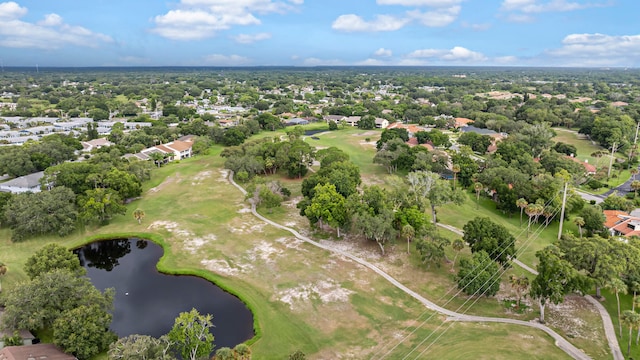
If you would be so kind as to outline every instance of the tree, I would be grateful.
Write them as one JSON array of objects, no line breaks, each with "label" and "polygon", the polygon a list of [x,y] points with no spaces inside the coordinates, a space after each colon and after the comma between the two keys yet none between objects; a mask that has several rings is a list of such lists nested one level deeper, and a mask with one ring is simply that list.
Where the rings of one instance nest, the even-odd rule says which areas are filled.
[{"label": "tree", "polygon": [[415,230],[412,225],[408,224],[403,226],[401,231],[401,235],[407,242],[407,253],[410,254],[410,242],[412,241],[416,234]]},{"label": "tree", "polygon": [[138,222],[140,224],[142,220],[143,220],[145,216],[145,212],[141,209],[137,209],[133,211],[133,216]]},{"label": "tree", "polygon": [[461,258],[459,271],[456,277],[458,288],[462,290],[465,294],[472,296],[493,296],[499,291],[500,283],[500,271],[498,266],[489,256],[486,252],[482,251],[473,254],[471,258]]},{"label": "tree", "polygon": [[133,334],[119,339],[109,346],[108,355],[109,360],[176,360],[176,358],[169,353],[171,344],[165,335],[159,338],[156,338],[146,335]]},{"label": "tree", "polygon": [[480,208],[479,207],[479,201],[480,193],[484,187],[482,183],[478,182],[475,182],[474,185],[474,189],[476,192],[476,209]]},{"label": "tree", "polygon": [[423,263],[427,264],[427,268],[430,263],[435,263],[437,267],[440,267],[441,261],[446,258],[445,249],[450,243],[448,239],[436,233],[424,239],[417,240],[416,247],[420,255],[421,259]]},{"label": "tree", "polygon": [[538,274],[531,283],[530,295],[533,299],[537,299],[540,307],[540,322],[544,324],[544,310],[547,303],[550,302],[557,304],[563,301],[566,294],[576,291],[583,291],[587,286],[588,282],[568,261],[564,260],[560,249],[552,245],[537,252],[536,255],[539,261],[537,268]]},{"label": "tree", "polygon": [[357,125],[359,129],[375,129],[375,117],[372,115],[364,115],[366,116],[362,116]]},{"label": "tree", "polygon": [[528,204],[527,200],[523,198],[519,198],[516,202],[516,205],[519,209],[520,207],[520,227],[522,224],[523,211],[527,208]]},{"label": "tree", "polygon": [[486,252],[492,260],[499,262],[504,267],[511,257],[515,255],[515,239],[504,226],[493,222],[487,217],[477,217],[466,223],[463,228],[464,232],[463,240],[470,246],[472,252],[476,253],[482,251]]},{"label": "tree", "polygon": [[109,344],[115,341],[118,337],[108,329],[112,320],[112,315],[102,309],[97,305],[80,305],[80,306],[66,311],[53,323],[53,338],[54,344],[60,347],[66,352],[74,354],[79,360],[85,360],[95,355],[108,348]]},{"label": "tree", "polygon": [[288,356],[288,360],[306,360],[306,356],[302,351],[298,350],[292,353]]},{"label": "tree", "polygon": [[78,202],[80,210],[80,217],[87,222],[98,222],[102,224],[108,223],[111,218],[116,215],[122,215],[126,213],[126,208],[122,203],[121,199],[118,193],[112,189],[96,188],[98,189],[87,190],[84,196],[80,196]]},{"label": "tree", "polygon": [[81,265],[78,256],[63,246],[54,243],[50,243],[42,247],[38,250],[30,257],[27,260],[24,268],[25,272],[32,280],[40,275],[56,269],[65,269],[80,276],[85,274],[85,270]]},{"label": "tree", "polygon": [[[634,191],[634,195],[637,197],[638,190],[640,190],[640,181],[636,180],[632,181],[632,182],[630,186]],[[638,171],[636,168],[636,172]],[[635,178],[635,175],[634,176]]]},{"label": "tree", "polygon": [[455,266],[456,260],[461,250],[462,251],[463,250],[465,246],[465,242],[460,238],[456,238],[452,243],[452,247],[455,252],[454,258],[452,261],[452,265],[451,270],[453,271]]},{"label": "tree", "polygon": [[538,216],[542,214],[544,210],[543,206],[539,204],[534,203],[532,204],[528,204],[525,210],[525,212],[528,216],[529,217],[527,229],[527,237],[529,236],[530,226],[533,218],[537,219]]},{"label": "tree", "polygon": [[242,343],[237,345],[236,345],[233,350],[238,360],[251,360],[251,349],[246,344]]},{"label": "tree", "polygon": [[632,338],[632,332],[633,328],[640,328],[640,315],[634,311],[630,310],[625,310],[622,315],[620,319],[621,323],[623,323],[629,327],[629,335],[627,353],[627,357],[630,358],[630,350]]},{"label": "tree", "polygon": [[70,189],[63,187],[56,187],[49,191],[45,191],[37,193],[24,193],[13,196],[4,208],[4,216],[7,224],[12,230],[12,241],[21,241],[30,236],[56,233],[61,236],[67,235],[74,230],[77,216],[76,203],[76,196]]},{"label": "tree", "polygon": [[627,286],[621,279],[617,278],[612,278],[605,286],[615,293],[617,302],[617,311],[619,326],[619,336],[622,337],[622,326],[620,308],[620,302],[619,293],[627,294]]},{"label": "tree", "polygon": [[335,227],[337,231],[337,236],[340,237],[340,226],[343,226],[347,220],[347,216],[344,197],[336,191],[335,185],[328,183],[323,185],[319,184],[314,189],[315,194],[311,200],[310,204],[305,210],[305,214],[311,223],[320,222],[320,228],[322,228],[323,220],[327,222],[330,226]]},{"label": "tree", "polygon": [[97,290],[86,277],[78,277],[76,273],[72,273],[65,269],[56,269],[39,275],[29,282],[18,283],[6,297],[6,306],[3,318],[3,326],[7,328],[16,328],[34,330],[40,330],[52,326],[57,319],[61,317],[64,312],[84,305],[90,307],[97,306],[106,313],[111,310],[113,301],[113,289],[107,289],[104,294]]},{"label": "tree", "polygon": [[393,213],[390,209],[382,208],[378,214],[372,214],[368,212],[360,213],[354,216],[354,222],[356,230],[363,234],[366,239],[373,240],[379,245],[382,255],[385,256],[385,244],[395,236],[395,230],[393,227],[393,222],[394,218]]},{"label": "tree", "polygon": [[520,276],[510,275],[509,279],[511,287],[516,291],[516,308],[519,309],[520,307],[521,299],[523,295],[529,287],[530,283],[529,282],[529,278],[526,276]]},{"label": "tree", "polygon": [[[8,269],[8,268],[4,263],[0,261],[0,277],[4,276],[7,273]],[[2,291],[1,278],[0,281],[0,294]]]},{"label": "tree", "polygon": [[578,226],[579,228],[579,232],[580,238],[582,238],[583,232],[582,233],[582,228],[585,224],[584,218],[580,217],[581,216],[576,216],[573,220],[574,224]]},{"label": "tree", "polygon": [[211,314],[201,315],[195,308],[189,312],[181,312],[175,320],[174,325],[168,334],[168,338],[173,344],[174,350],[185,360],[197,360],[210,354],[214,346],[214,337],[209,330],[213,326]]},{"label": "tree", "polygon": [[454,191],[456,189],[456,185],[457,175],[461,170],[461,169],[460,165],[456,164],[454,164],[452,165],[453,179],[453,187]]},{"label": "tree", "polygon": [[217,348],[215,355],[213,359],[218,360],[234,360],[235,356],[234,352],[231,348],[227,347],[222,347],[218,349]]},{"label": "tree", "polygon": [[605,218],[604,214],[602,210],[599,206],[595,205],[588,205],[583,207],[583,208],[579,215],[583,218],[585,223],[583,227],[590,235],[603,231],[604,227]]}]

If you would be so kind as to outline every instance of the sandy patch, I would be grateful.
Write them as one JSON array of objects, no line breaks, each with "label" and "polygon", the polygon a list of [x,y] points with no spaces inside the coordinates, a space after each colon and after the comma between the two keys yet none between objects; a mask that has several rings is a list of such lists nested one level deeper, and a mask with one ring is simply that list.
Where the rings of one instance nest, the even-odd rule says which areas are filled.
[{"label": "sandy patch", "polygon": [[195,254],[197,250],[198,250],[204,245],[212,241],[218,240],[217,239],[216,235],[212,234],[208,234],[203,237],[199,237],[191,238],[185,240],[184,245],[185,250],[187,250],[193,254]]},{"label": "sandy patch", "polygon": [[191,185],[197,185],[202,183],[202,181],[207,179],[211,177],[213,173],[213,171],[204,171],[199,173],[194,176]]},{"label": "sandy patch", "polygon": [[321,280],[314,283],[310,283],[302,284],[294,288],[286,289],[281,291],[277,294],[278,300],[287,304],[293,309],[298,303],[302,302],[304,303],[314,299],[319,299],[322,303],[345,302],[349,302],[349,296],[354,293],[353,291],[343,288],[333,280],[329,279],[330,280]]},{"label": "sandy patch", "polygon": [[228,276],[235,276],[241,271],[237,268],[233,267],[225,260],[216,259],[218,260],[202,260],[201,263],[204,266],[209,270],[216,273]]},{"label": "sandy patch", "polygon": [[275,240],[278,243],[284,246],[289,249],[293,249],[301,251],[307,251],[307,250],[300,247],[300,246],[305,242],[294,237],[283,237]]},{"label": "sandy patch", "polygon": [[228,226],[228,230],[233,233],[240,234],[257,233],[255,232],[261,233],[266,225],[267,224],[261,223],[260,223],[252,225],[249,223],[244,222],[246,223],[242,223],[239,227],[234,227]]},{"label": "sandy patch", "polygon": [[238,210],[236,212],[240,214],[249,213],[251,212],[251,208],[244,206],[242,207]]},{"label": "sandy patch", "polygon": [[379,134],[378,132],[374,131],[367,131],[362,133],[352,134],[352,136],[373,136]]},{"label": "sandy patch", "polygon": [[547,306],[545,314],[545,320],[548,326],[562,329],[566,335],[572,338],[581,338],[601,342],[600,334],[597,330],[590,327],[588,322],[583,319],[582,312],[593,312],[597,316],[597,310],[587,300],[580,296],[571,295],[566,297],[565,301],[557,305],[551,304]]},{"label": "sandy patch", "polygon": [[218,179],[216,180],[219,182],[228,182],[229,171],[226,169],[220,169],[219,172],[220,175]]},{"label": "sandy patch", "polygon": [[178,223],[167,221],[155,221],[146,228],[149,229],[164,229],[167,231],[183,240],[183,248],[193,254],[203,246],[209,242],[214,241],[218,238],[213,234],[208,234],[202,237],[197,237],[190,231],[180,228]]},{"label": "sandy patch", "polygon": [[257,246],[247,252],[247,256],[250,261],[254,262],[259,259],[266,263],[271,263],[275,260],[273,258],[283,253],[283,251],[275,248],[269,243],[265,241],[261,241]]}]

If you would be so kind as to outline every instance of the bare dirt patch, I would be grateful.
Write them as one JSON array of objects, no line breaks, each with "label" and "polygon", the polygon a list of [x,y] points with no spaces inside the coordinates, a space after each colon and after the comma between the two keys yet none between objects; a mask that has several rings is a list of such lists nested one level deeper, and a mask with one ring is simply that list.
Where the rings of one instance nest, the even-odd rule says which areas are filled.
[{"label": "bare dirt patch", "polygon": [[342,287],[338,283],[331,279],[327,279],[325,280],[321,280],[311,283],[307,283],[301,284],[293,288],[283,290],[277,293],[278,300],[289,305],[292,310],[299,306],[312,300],[318,300],[325,304],[335,302],[341,302],[345,303],[349,301],[349,296],[355,292]]},{"label": "bare dirt patch", "polygon": [[220,259],[212,259],[210,260],[202,260],[201,263],[202,265],[212,272],[227,276],[235,276],[239,274],[241,270],[236,267],[231,266],[226,260]]},{"label": "bare dirt patch", "polygon": [[178,174],[175,174],[175,175],[167,177],[161,184],[148,190],[149,193],[155,193],[160,191],[167,186],[177,181],[178,177]]},{"label": "bare dirt patch", "polygon": [[227,183],[228,181],[229,171],[226,169],[220,169],[219,172],[220,175],[218,179],[217,180],[218,182],[222,182]]},{"label": "bare dirt patch", "polygon": [[204,171],[197,174],[193,178],[191,185],[197,185],[202,183],[202,181],[207,179],[211,177],[213,173],[213,171],[209,171],[211,170],[207,171]]},{"label": "bare dirt patch", "polygon": [[247,256],[250,261],[254,262],[259,259],[266,263],[273,263],[275,257],[283,254],[283,251],[274,247],[269,243],[265,241],[261,241],[252,249],[247,252]]},{"label": "bare dirt patch", "polygon": [[198,237],[189,230],[182,229],[178,223],[167,221],[155,221],[146,228],[149,229],[164,229],[181,240],[183,241],[183,248],[193,254],[194,254],[203,246],[208,243],[217,239],[216,234],[208,234],[201,237]]},{"label": "bare dirt patch", "polygon": [[598,318],[597,311],[584,297],[574,295],[567,296],[564,302],[557,305],[551,304],[547,307],[545,319],[549,326],[562,329],[569,338],[578,338],[601,342],[601,334],[588,322],[584,320],[584,313],[591,313]]}]

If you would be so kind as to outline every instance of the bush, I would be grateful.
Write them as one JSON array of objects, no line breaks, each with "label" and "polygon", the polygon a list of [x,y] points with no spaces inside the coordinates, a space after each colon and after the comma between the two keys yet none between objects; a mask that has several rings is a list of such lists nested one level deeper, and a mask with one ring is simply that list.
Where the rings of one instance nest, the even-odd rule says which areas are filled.
[{"label": "bush", "polygon": [[338,128],[338,126],[336,122],[334,121],[329,121],[328,127],[329,125],[329,130],[334,131],[332,130],[337,130]]},{"label": "bush", "polygon": [[592,179],[587,184],[587,186],[594,190],[596,190],[604,186],[604,184],[598,180]]}]

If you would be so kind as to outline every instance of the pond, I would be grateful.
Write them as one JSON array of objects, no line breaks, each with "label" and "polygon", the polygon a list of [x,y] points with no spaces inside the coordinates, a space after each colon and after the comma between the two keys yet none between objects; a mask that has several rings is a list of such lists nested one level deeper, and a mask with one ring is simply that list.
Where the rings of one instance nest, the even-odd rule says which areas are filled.
[{"label": "pond", "polygon": [[75,250],[92,283],[102,291],[108,288],[114,288],[115,292],[112,329],[120,338],[134,333],[159,337],[169,332],[180,312],[187,312],[194,308],[202,314],[213,314],[214,333],[216,347],[232,347],[253,337],[253,315],[243,302],[205,279],[194,276],[177,276],[161,274],[156,270],[156,264],[164,252],[160,246],[152,242],[139,239],[120,239],[95,242]]}]

